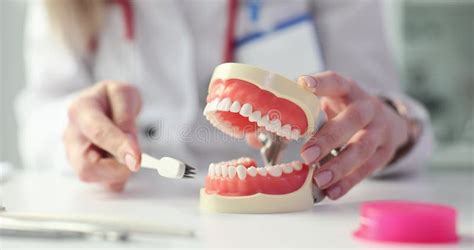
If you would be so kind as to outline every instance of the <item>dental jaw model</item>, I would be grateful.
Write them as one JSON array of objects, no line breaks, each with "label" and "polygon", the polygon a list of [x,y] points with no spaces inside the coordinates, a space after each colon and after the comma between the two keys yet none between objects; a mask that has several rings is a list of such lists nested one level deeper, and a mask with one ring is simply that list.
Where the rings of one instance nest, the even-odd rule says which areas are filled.
[{"label": "dental jaw model", "polygon": [[308,139],[321,126],[325,119],[324,113],[320,111],[319,100],[311,92],[291,81],[279,75],[248,65],[232,63],[228,63],[217,66],[210,83],[206,107],[203,113],[211,123],[223,132],[237,138],[242,138],[248,133],[257,133],[259,138],[263,145],[261,151],[265,166],[258,168],[255,160],[244,157],[234,160],[210,164],[205,187],[201,189],[200,198],[201,210],[228,213],[273,213],[299,211],[312,208],[314,203],[323,198],[322,192],[312,184],[312,177],[315,165],[309,166],[297,161],[287,163],[277,164],[279,152],[283,149],[286,140]]}]

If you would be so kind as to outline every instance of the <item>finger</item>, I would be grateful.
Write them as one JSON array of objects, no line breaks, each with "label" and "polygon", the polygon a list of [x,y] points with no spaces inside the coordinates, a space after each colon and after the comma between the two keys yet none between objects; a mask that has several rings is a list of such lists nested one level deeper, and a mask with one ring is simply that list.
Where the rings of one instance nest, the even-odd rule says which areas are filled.
[{"label": "finger", "polygon": [[384,166],[390,161],[393,150],[386,147],[379,147],[371,158],[358,168],[349,175],[334,184],[325,191],[331,200],[335,200],[341,197],[347,193],[347,192],[364,179],[372,174],[375,170]]},{"label": "finger", "polygon": [[125,165],[121,164],[112,158],[104,158],[100,153],[97,148],[92,145],[84,154],[80,159],[76,154],[75,159],[76,166],[76,172],[81,181],[88,182],[113,183],[121,182],[125,182],[131,174],[131,172]]},{"label": "finger", "polygon": [[104,157],[100,149],[95,146],[73,126],[68,126],[63,137],[68,157],[71,162],[76,168],[78,173],[86,182],[111,181],[115,182],[120,181],[122,182],[128,178],[132,173],[123,165],[111,158],[104,158]]},{"label": "finger", "polygon": [[261,142],[259,141],[256,133],[246,133],[246,138],[247,144],[256,149],[258,149],[262,147],[263,146]]},{"label": "finger", "polygon": [[100,151],[100,149],[93,145],[77,130],[70,126],[66,130],[64,137],[65,144],[68,157],[75,171],[81,180],[85,182],[124,182],[129,177],[131,173],[126,166],[122,165],[112,158],[104,158]]},{"label": "finger", "polygon": [[320,168],[315,171],[314,176],[314,181],[319,188],[325,189],[346,176],[356,169],[369,159],[373,155],[381,140],[377,137],[380,134],[369,128],[357,132],[351,139],[344,150],[337,156],[331,159]]},{"label": "finger", "polygon": [[329,119],[333,119],[338,113],[342,111],[343,107],[339,107],[342,105],[339,105],[332,99],[326,97],[322,97],[321,100],[321,108],[326,114],[328,118]]},{"label": "finger", "polygon": [[84,136],[82,136],[78,130],[71,126],[68,126],[63,136],[64,143],[67,157],[72,167],[77,175],[81,181],[86,182],[96,182],[100,181],[99,177],[95,173],[93,169],[91,164],[86,164],[86,162],[95,162],[101,157],[98,153],[94,151],[88,152],[91,144]]},{"label": "finger", "polygon": [[97,162],[100,157],[101,157],[100,153],[95,150],[88,149],[82,156],[82,158],[76,154],[74,152],[72,158],[74,163],[73,164],[75,171],[76,175],[78,176],[81,181],[88,183],[94,183],[103,181],[95,171],[96,166],[95,166],[94,162]]},{"label": "finger", "polygon": [[107,85],[107,94],[109,101],[111,109],[111,116],[113,121],[122,131],[134,134],[136,129],[135,128],[135,122],[136,118],[140,111],[141,107],[141,99],[139,93],[136,88],[131,85],[125,84],[116,83],[112,83]]},{"label": "finger", "polygon": [[331,150],[339,147],[343,145],[359,130],[365,127],[373,118],[374,112],[374,108],[370,99],[355,102],[346,109],[331,120],[325,123],[321,129],[302,147],[301,156],[305,163],[311,164],[321,159],[328,154]]},{"label": "finger", "polygon": [[116,183],[106,183],[105,185],[107,189],[113,192],[122,192],[124,190],[126,183],[127,182],[118,182]]},{"label": "finger", "polygon": [[367,98],[368,94],[360,88],[357,85],[354,81],[347,79],[336,73],[332,71],[327,71],[312,76],[306,75],[302,76],[298,79],[298,83],[312,91],[315,95],[319,96],[338,97],[346,97],[352,100]]},{"label": "finger", "polygon": [[81,155],[85,154],[84,153],[90,145],[91,144],[89,140],[81,134],[79,130],[70,124],[66,127],[66,128],[63,134],[63,143],[65,148],[66,154],[67,157],[73,167],[74,167],[73,161],[75,153],[76,154]]},{"label": "finger", "polygon": [[95,171],[98,177],[100,178],[101,182],[113,184],[111,183],[123,183],[130,177],[132,172],[124,165],[120,163],[116,160],[112,158],[100,158],[96,165]]},{"label": "finger", "polygon": [[80,130],[83,135],[100,148],[106,151],[117,158],[119,162],[126,164],[130,170],[134,171],[138,170],[138,166],[140,154],[137,144],[133,137],[128,135],[121,130],[106,116],[104,111],[100,104],[89,98],[84,98],[71,105],[69,113],[70,118]]}]

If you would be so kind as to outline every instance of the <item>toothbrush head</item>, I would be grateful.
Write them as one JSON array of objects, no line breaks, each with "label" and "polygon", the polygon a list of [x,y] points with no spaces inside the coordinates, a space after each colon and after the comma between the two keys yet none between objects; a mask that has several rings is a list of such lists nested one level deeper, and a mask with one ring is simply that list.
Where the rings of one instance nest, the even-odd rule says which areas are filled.
[{"label": "toothbrush head", "polygon": [[164,157],[160,159],[160,167],[158,168],[157,169],[160,175],[165,177],[172,178],[192,178],[194,177],[196,173],[196,169],[195,168],[190,166],[179,160],[169,157]]}]

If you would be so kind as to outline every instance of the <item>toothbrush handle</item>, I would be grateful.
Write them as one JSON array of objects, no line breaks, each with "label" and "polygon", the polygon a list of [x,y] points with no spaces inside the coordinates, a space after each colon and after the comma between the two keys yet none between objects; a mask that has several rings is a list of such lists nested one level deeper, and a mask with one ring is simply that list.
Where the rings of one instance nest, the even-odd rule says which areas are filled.
[{"label": "toothbrush handle", "polygon": [[141,163],[142,167],[157,170],[160,175],[167,178],[183,178],[186,170],[186,165],[182,162],[173,158],[169,157],[163,157],[160,159],[155,158],[147,154],[143,153]]},{"label": "toothbrush handle", "polygon": [[153,157],[145,153],[142,153],[141,158],[141,167],[145,168],[158,170],[160,165],[160,160]]}]

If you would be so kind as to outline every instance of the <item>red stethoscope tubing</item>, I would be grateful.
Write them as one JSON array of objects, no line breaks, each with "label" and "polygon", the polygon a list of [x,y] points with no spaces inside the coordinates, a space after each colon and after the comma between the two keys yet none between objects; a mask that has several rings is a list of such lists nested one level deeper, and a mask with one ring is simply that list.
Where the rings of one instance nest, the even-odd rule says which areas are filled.
[{"label": "red stethoscope tubing", "polygon": [[[237,18],[238,0],[228,0],[228,7],[227,11],[228,15],[226,33],[225,32],[226,38],[225,40],[223,57],[224,62],[229,62],[233,61],[234,51],[234,40],[235,30]],[[126,38],[131,42],[135,38],[134,19],[133,5],[131,4],[131,0],[115,0],[117,4],[121,7],[124,19],[125,33]]]},{"label": "red stethoscope tubing", "polygon": [[229,0],[228,5],[228,16],[226,33],[226,37],[224,51],[224,62],[232,62],[234,58],[234,39],[237,16],[238,0]]},{"label": "red stethoscope tubing", "polygon": [[132,8],[131,0],[115,0],[117,4],[121,7],[124,19],[125,33],[126,38],[131,42],[134,38],[134,13]]}]

